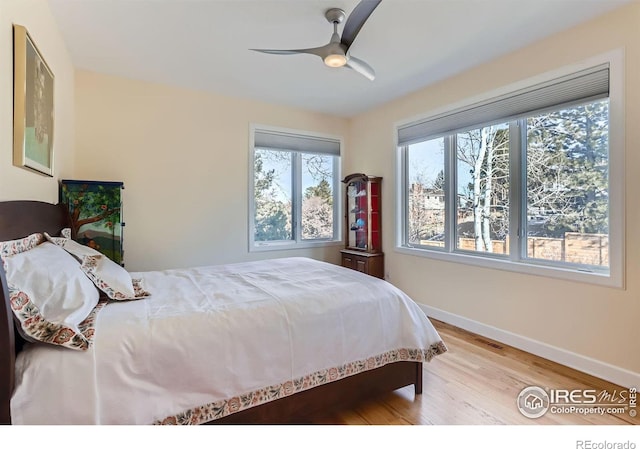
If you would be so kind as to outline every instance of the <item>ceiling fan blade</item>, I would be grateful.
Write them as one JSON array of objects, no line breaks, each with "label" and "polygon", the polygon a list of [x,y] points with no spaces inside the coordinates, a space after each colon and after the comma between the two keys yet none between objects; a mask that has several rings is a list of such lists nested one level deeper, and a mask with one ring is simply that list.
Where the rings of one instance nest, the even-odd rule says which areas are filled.
[{"label": "ceiling fan blade", "polygon": [[326,51],[325,46],[321,47],[301,49],[282,50],[272,49],[248,49],[250,50],[263,53],[280,55],[301,54],[311,54],[316,55],[322,57],[326,56]]},{"label": "ceiling fan blade", "polygon": [[367,78],[372,81],[375,79],[375,72],[373,68],[365,62],[357,58],[350,56],[346,64],[346,66],[359,73]]},{"label": "ceiling fan blade", "polygon": [[345,52],[350,48],[359,32],[362,27],[374,10],[381,2],[381,0],[362,0],[354,9],[349,16],[344,26],[342,35],[341,42],[346,48]]}]

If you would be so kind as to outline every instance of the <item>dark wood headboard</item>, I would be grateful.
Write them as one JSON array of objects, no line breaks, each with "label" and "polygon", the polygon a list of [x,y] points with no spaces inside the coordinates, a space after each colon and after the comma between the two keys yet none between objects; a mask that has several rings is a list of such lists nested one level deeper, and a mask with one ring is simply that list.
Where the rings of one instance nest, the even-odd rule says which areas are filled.
[{"label": "dark wood headboard", "polygon": [[[63,206],[37,201],[9,201],[0,203],[0,241],[14,240],[24,237],[36,232],[47,232],[52,235],[58,235],[63,228],[69,226],[67,215]],[[14,328],[13,314],[10,307],[8,290],[4,268],[0,262],[0,310],[0,424],[11,424],[10,407],[10,402],[14,387],[15,365],[15,357],[22,343]]]}]

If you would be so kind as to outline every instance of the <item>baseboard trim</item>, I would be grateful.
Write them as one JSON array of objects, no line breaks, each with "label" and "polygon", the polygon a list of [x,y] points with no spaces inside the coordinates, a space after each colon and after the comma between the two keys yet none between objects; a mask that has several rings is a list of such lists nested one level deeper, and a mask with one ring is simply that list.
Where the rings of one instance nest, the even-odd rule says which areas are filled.
[{"label": "baseboard trim", "polygon": [[584,356],[526,337],[507,331],[455,314],[423,304],[419,304],[427,316],[488,338],[492,339],[538,356],[627,388],[640,387],[640,374],[635,372]]}]

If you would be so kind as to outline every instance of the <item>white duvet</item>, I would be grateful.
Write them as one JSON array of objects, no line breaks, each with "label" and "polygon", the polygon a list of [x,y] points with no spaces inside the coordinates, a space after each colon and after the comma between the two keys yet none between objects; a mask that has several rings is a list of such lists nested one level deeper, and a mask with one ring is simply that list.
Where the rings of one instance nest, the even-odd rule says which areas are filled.
[{"label": "white duvet", "polygon": [[29,345],[17,356],[16,387],[11,403],[12,419],[15,424],[119,424],[198,423],[207,421],[321,384],[398,360],[426,361],[446,350],[438,334],[421,309],[405,294],[385,281],[334,265],[305,258],[287,258],[227,265],[137,273],[152,296],[142,300],[109,304],[97,315],[94,345],[84,352],[42,344]]}]

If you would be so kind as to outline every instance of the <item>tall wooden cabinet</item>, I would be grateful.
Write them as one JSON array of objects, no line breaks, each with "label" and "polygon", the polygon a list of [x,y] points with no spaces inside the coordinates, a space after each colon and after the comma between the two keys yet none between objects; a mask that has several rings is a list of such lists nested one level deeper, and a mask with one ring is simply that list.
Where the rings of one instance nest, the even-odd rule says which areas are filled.
[{"label": "tall wooden cabinet", "polygon": [[384,255],[382,251],[381,195],[381,177],[372,176],[361,173],[355,173],[345,177],[342,181],[345,185],[345,247],[341,252],[341,265],[380,278],[384,278]]}]

